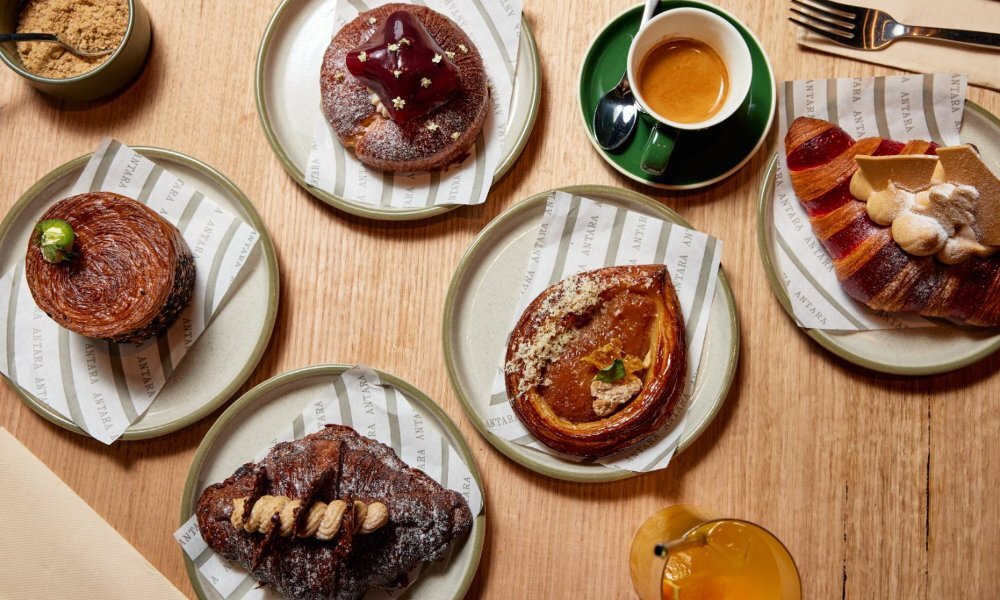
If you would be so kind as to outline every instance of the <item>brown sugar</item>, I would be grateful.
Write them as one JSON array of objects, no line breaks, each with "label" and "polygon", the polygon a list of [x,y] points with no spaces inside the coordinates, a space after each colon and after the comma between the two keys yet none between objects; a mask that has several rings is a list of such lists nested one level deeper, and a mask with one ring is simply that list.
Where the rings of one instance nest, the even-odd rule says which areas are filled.
[{"label": "brown sugar", "polygon": [[[52,33],[58,35],[60,39],[84,51],[96,51],[117,48],[123,39],[127,29],[129,13],[128,0],[29,0],[20,11],[17,33]],[[37,75],[52,78],[69,78],[91,71],[107,60],[110,56],[84,57],[74,55],[57,44],[44,42],[24,42],[17,45],[24,68]]]}]

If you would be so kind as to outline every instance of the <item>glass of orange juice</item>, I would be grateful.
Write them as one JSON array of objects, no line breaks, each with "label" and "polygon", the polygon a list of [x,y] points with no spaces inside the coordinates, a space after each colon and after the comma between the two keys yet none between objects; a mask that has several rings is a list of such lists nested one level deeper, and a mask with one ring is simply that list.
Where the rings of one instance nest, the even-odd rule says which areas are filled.
[{"label": "glass of orange juice", "polygon": [[633,541],[630,553],[630,575],[641,600],[801,600],[801,584],[797,568],[789,552],[775,536],[760,526],[738,519],[722,518],[690,505],[674,505],[657,512],[640,527]]}]

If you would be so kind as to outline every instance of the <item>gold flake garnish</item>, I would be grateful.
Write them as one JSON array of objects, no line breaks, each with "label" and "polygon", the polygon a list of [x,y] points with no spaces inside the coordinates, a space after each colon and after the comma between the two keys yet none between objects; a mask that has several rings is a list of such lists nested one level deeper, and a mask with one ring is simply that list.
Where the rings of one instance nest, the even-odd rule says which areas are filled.
[{"label": "gold flake garnish", "polygon": [[361,51],[358,56],[358,60],[363,63],[367,61],[367,54],[365,51]]},{"label": "gold flake garnish", "polygon": [[445,53],[448,57],[450,59],[454,59],[455,57],[455,53],[451,51],[446,51]]},{"label": "gold flake garnish", "polygon": [[458,132],[453,132],[450,137],[451,137],[452,140],[456,140],[459,139],[460,135],[460,133]]},{"label": "gold flake garnish", "polygon": [[425,77],[421,79],[420,84],[422,87],[427,88],[431,85],[432,82],[430,78]]},{"label": "gold flake garnish", "polygon": [[403,109],[405,105],[405,100],[404,100],[397,96],[397,97],[392,100],[394,108],[399,109]]},{"label": "gold flake garnish", "polygon": [[334,74],[334,79],[337,81],[341,81],[345,78],[345,74],[344,73],[340,71],[336,71]]},{"label": "gold flake garnish", "polygon": [[432,62],[436,64],[441,62],[442,58],[443,57],[439,54],[435,54],[433,58],[432,57]]},{"label": "gold flake garnish", "polygon": [[374,17],[369,17],[368,19],[368,23],[372,25],[376,24],[377,23],[377,19]]},{"label": "gold flake garnish", "polygon": [[399,78],[402,73],[402,71],[400,70],[395,70],[394,69],[393,74],[396,78]]},{"label": "gold flake garnish", "polygon": [[399,43],[403,45],[410,46],[411,42],[408,38],[404,37],[399,40]]},{"label": "gold flake garnish", "polygon": [[434,131],[438,130],[438,126],[435,122],[431,121],[433,122],[429,122],[426,126],[427,129],[433,132]]},{"label": "gold flake garnish", "polygon": [[397,52],[399,49],[399,45],[398,43],[396,44],[389,44],[386,49],[390,52]]},{"label": "gold flake garnish", "polygon": [[459,44],[459,49],[464,53],[468,53],[468,48],[463,44]]}]

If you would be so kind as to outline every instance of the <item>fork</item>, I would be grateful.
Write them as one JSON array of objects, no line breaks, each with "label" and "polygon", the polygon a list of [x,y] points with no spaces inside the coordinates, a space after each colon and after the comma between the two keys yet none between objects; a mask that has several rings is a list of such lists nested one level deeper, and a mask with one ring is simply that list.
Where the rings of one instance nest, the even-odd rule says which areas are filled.
[{"label": "fork", "polygon": [[878,50],[886,47],[898,39],[908,37],[929,38],[957,43],[994,48],[1000,48],[1000,34],[987,32],[907,25],[899,22],[883,11],[844,4],[831,0],[790,0],[797,6],[807,10],[790,7],[791,13],[804,20],[788,17],[793,23],[829,40],[861,50]]},{"label": "fork", "polygon": [[97,57],[110,55],[115,49],[109,49],[94,51],[86,51],[76,47],[62,40],[57,36],[53,34],[43,33],[18,33],[16,34],[0,34],[0,43],[9,42],[49,42],[58,44],[73,54],[84,57]]}]

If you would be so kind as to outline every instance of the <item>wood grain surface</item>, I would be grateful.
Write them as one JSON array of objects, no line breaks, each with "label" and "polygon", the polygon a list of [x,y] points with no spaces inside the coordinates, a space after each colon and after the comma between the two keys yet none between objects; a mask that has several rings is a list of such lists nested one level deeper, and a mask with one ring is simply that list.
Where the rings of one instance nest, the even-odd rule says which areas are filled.
[{"label": "wood grain surface", "polygon": [[[524,11],[540,45],[543,93],[539,118],[522,157],[481,206],[464,208],[425,222],[390,224],[349,217],[313,199],[287,176],[266,141],[254,107],[253,79],[256,51],[277,0],[145,0],[154,27],[154,48],[142,76],[130,89],[108,101],[71,107],[31,91],[14,73],[0,68],[0,206],[5,212],[37,179],[65,161],[93,150],[104,135],[130,144],[168,147],[204,160],[232,178],[255,203],[277,245],[281,274],[281,305],[272,344],[245,389],[288,369],[324,362],[364,362],[407,379],[440,403],[466,434],[484,476],[489,520],[485,552],[470,598],[632,598],[626,555],[633,532],[647,516],[667,504],[689,502],[767,526],[787,544],[801,569],[806,598],[996,598],[1000,569],[995,545],[1000,536],[1000,443],[1000,354],[952,374],[921,378],[889,377],[858,369],[821,349],[793,325],[770,292],[755,240],[755,201],[775,140],[727,182],[696,193],[666,193],[633,184],[604,163],[588,143],[577,112],[577,74],[586,47],[602,25],[632,1],[524,0]],[[473,237],[496,215],[525,197],[558,186],[586,183],[615,185],[650,194],[681,213],[698,228],[726,241],[723,263],[733,286],[742,323],[743,344],[739,369],[726,405],[706,433],[667,470],[616,483],[593,485],[556,482],[521,468],[492,449],[467,421],[449,384],[441,349],[442,309],[451,274]],[[191,595],[180,549],[171,536],[178,523],[180,496],[193,452],[218,414],[160,439],[104,445],[53,426],[26,407],[7,386],[0,386],[0,421],[173,582]],[[720,3],[760,35],[779,80],[891,74],[895,71],[798,49],[784,2],[724,0]],[[969,98],[1000,114],[1000,94],[970,86]]]}]

